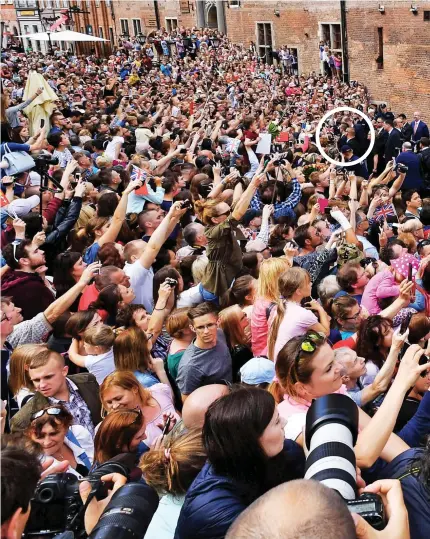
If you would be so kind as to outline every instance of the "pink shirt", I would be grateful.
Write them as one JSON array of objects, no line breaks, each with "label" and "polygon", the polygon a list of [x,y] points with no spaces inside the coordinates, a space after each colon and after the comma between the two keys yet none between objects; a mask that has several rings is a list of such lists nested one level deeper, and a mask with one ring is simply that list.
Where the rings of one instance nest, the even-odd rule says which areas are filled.
[{"label": "pink shirt", "polygon": [[[294,302],[288,301],[286,303],[286,311],[279,327],[274,350],[274,361],[276,361],[278,354],[285,344],[294,337],[304,335],[310,327],[318,323],[318,319],[315,314],[311,311]],[[276,316],[277,308],[273,308],[269,320],[269,331]]]},{"label": "pink shirt", "polygon": [[370,280],[366,286],[362,296],[361,305],[366,308],[370,315],[378,314],[382,310],[378,304],[378,299],[381,299],[394,296],[395,297],[399,297],[399,287],[396,283],[393,275],[390,270],[385,270],[378,273],[373,277]]},{"label": "pink shirt", "polygon": [[258,297],[255,301],[251,317],[251,325],[252,351],[254,356],[267,355],[268,324],[268,310],[272,302]]},{"label": "pink shirt", "polygon": [[145,433],[146,437],[144,441],[146,445],[150,446],[156,437],[162,434],[162,430],[156,425],[159,423],[163,423],[163,413],[171,412],[179,422],[180,418],[174,407],[172,391],[169,386],[165,384],[159,383],[148,388],[153,398],[156,400],[160,407],[160,411],[159,415],[146,425],[146,429]]}]

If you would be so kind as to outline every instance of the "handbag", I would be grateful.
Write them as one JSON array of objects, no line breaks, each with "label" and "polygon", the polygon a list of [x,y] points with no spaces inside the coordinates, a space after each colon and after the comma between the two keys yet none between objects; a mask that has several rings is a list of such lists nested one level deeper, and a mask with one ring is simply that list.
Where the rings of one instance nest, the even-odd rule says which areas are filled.
[{"label": "handbag", "polygon": [[8,162],[8,166],[5,170],[6,175],[11,176],[27,171],[35,167],[35,162],[33,158],[27,152],[23,151],[11,151],[7,143],[4,144],[5,153],[2,159]]}]

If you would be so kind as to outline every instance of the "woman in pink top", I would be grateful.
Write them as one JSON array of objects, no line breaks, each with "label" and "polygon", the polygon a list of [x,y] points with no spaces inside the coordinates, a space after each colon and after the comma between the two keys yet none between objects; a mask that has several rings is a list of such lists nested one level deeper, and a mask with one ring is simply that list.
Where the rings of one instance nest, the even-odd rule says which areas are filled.
[{"label": "woman in pink top", "polygon": [[[302,430],[306,423],[306,413],[313,399],[337,392],[346,393],[342,383],[342,367],[335,359],[334,353],[323,335],[311,331],[302,336],[293,338],[283,347],[278,356],[276,367],[277,381],[273,383],[270,389],[278,404],[279,415],[288,421],[285,429],[286,437],[294,439],[303,446]],[[368,468],[380,457],[389,462],[410,447],[392,432],[403,400],[413,381],[419,377],[420,372],[426,368],[418,364],[422,353],[413,344],[403,358],[397,375],[381,406],[372,419],[359,407],[359,433],[355,447],[357,466]]]},{"label": "woman in pink top", "polygon": [[268,354],[269,358],[276,362],[277,355],[284,345],[292,338],[299,335],[303,335],[307,330],[313,330],[317,332],[321,332],[327,335],[330,333],[330,319],[327,314],[319,303],[313,300],[310,301],[309,306],[319,314],[320,321],[317,317],[309,308],[302,307],[300,303],[304,298],[309,298],[311,294],[311,289],[312,285],[310,277],[307,271],[298,267],[293,267],[284,272],[279,279],[279,288],[280,294],[283,299],[278,300],[276,306],[272,311],[269,321],[269,329]]},{"label": "woman in pink top", "polygon": [[147,389],[140,384],[132,372],[126,371],[116,371],[104,379],[100,389],[100,396],[104,408],[108,412],[122,408],[132,409],[139,408],[142,412],[145,423],[145,434],[143,440],[148,447],[149,447],[157,436],[161,435],[166,416],[170,416],[173,420],[171,423],[171,428],[181,418],[174,408],[173,397],[170,387],[165,384],[156,384]]},{"label": "woman in pink top", "polygon": [[268,323],[271,311],[275,304],[279,299],[279,276],[291,266],[290,262],[285,258],[271,258],[265,260],[261,263],[258,281],[256,298],[252,312],[251,319],[252,352],[254,356],[267,355]]}]

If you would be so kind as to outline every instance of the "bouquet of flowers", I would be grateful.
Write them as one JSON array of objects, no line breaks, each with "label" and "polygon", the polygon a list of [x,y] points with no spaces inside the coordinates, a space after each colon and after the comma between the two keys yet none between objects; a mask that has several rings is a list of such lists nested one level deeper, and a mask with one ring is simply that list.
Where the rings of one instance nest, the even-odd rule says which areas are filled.
[{"label": "bouquet of flowers", "polygon": [[307,181],[309,180],[309,176],[310,176],[312,172],[318,171],[319,172],[323,172],[327,169],[327,165],[320,163],[314,163],[312,164],[307,164],[303,167],[302,171]]}]

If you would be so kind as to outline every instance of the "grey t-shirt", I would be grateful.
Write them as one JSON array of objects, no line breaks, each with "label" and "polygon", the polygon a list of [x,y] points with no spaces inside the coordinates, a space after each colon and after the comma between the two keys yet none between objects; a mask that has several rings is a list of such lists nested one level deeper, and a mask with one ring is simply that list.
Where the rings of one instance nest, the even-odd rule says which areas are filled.
[{"label": "grey t-shirt", "polygon": [[232,361],[223,331],[219,329],[217,332],[217,343],[215,347],[210,349],[202,349],[195,346],[195,340],[190,344],[184,353],[180,361],[178,370],[177,383],[182,395],[188,395],[201,386],[218,383],[228,382],[232,382]]}]

